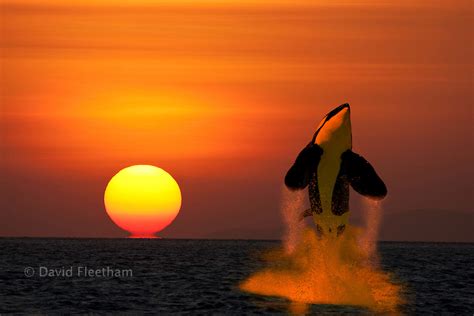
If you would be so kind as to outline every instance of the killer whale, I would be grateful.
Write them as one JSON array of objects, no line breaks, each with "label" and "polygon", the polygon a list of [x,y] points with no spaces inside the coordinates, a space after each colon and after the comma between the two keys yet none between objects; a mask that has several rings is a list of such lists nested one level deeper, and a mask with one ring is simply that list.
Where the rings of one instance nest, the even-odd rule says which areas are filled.
[{"label": "killer whale", "polygon": [[285,177],[285,185],[292,190],[301,190],[308,187],[309,196],[311,208],[301,213],[301,218],[312,215],[318,231],[320,235],[329,236],[338,236],[343,232],[348,222],[349,212],[349,185],[361,195],[378,200],[383,199],[387,194],[387,188],[370,163],[363,157],[352,151],[352,135],[349,104],[345,103],[330,111],[320,122],[311,140],[298,155],[294,163],[288,171]]}]

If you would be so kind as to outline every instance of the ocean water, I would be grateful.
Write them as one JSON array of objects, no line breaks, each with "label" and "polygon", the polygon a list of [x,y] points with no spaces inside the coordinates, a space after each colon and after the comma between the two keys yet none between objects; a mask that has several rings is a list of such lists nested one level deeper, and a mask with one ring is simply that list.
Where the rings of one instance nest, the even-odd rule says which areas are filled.
[{"label": "ocean water", "polygon": [[[246,294],[239,289],[239,283],[251,274],[264,266],[261,254],[279,245],[278,241],[222,240],[113,239],[59,239],[25,238],[0,238],[0,313],[123,313],[146,312],[164,314],[224,314],[228,315],[257,314],[289,314],[290,303],[283,299]],[[399,308],[402,314],[431,314],[474,315],[474,244],[382,242],[378,245],[382,267],[393,274],[395,282],[403,284],[405,303]],[[355,306],[327,305],[310,305],[308,314],[373,314],[370,310]]]}]

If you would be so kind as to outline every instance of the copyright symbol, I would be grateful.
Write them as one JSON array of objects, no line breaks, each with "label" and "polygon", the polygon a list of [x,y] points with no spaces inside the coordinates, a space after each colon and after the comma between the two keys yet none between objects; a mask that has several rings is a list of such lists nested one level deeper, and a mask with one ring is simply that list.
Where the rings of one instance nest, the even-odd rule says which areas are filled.
[{"label": "copyright symbol", "polygon": [[24,270],[24,275],[27,277],[33,277],[35,273],[35,272],[34,268],[30,267],[26,267]]}]

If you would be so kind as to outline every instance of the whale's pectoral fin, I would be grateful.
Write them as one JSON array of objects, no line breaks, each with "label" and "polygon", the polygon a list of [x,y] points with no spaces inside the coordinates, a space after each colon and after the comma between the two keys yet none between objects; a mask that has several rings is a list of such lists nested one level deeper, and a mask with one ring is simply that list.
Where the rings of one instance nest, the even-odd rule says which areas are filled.
[{"label": "whale's pectoral fin", "polygon": [[312,211],[309,207],[309,209],[307,209],[300,214],[299,219],[300,221],[304,219],[304,218],[312,215]]},{"label": "whale's pectoral fin", "polygon": [[323,151],[321,147],[314,143],[310,143],[300,152],[295,161],[292,167],[290,168],[285,177],[285,185],[289,188],[293,190],[300,190],[305,188],[309,184],[312,174],[316,171],[321,155]]},{"label": "whale's pectoral fin", "polygon": [[377,174],[371,164],[361,156],[349,150],[348,150],[341,155],[342,162],[342,166],[352,188],[361,195],[374,199],[383,199],[387,194],[387,189],[383,181]]}]

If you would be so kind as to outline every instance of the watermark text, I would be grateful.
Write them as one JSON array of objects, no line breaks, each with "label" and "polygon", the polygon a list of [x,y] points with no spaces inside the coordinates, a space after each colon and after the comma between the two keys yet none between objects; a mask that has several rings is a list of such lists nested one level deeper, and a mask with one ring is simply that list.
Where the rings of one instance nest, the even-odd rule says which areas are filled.
[{"label": "watermark text", "polygon": [[133,278],[133,269],[120,269],[108,266],[102,267],[74,266],[64,267],[53,267],[39,266],[37,267],[24,267],[24,275],[29,278],[33,277],[48,278]]}]

